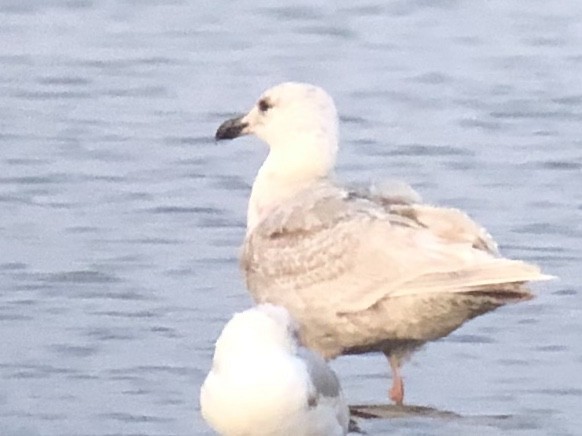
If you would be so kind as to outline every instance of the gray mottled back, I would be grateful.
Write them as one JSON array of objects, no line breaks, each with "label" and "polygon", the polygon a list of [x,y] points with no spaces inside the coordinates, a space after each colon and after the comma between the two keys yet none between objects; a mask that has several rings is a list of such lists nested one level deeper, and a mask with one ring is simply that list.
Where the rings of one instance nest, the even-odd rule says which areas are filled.
[{"label": "gray mottled back", "polygon": [[[499,257],[494,242],[484,229],[460,211],[397,200],[376,195],[360,194],[339,188],[330,181],[321,180],[274,208],[246,237],[241,263],[250,293],[257,303],[269,302],[286,307],[299,322],[303,342],[328,358],[350,349],[369,349],[369,345],[409,339],[408,323],[411,316],[431,327],[431,317],[415,310],[427,299],[450,293],[485,292],[507,293],[511,301],[529,298],[529,290],[512,284],[545,279],[536,266]],[[413,305],[406,311],[388,309],[395,306],[395,299],[403,297]],[[359,326],[346,314],[363,314],[365,322]],[[454,329],[471,316],[455,317]],[[415,342],[422,341],[423,337],[414,337]],[[453,304],[448,308],[453,312],[455,308]]]}]

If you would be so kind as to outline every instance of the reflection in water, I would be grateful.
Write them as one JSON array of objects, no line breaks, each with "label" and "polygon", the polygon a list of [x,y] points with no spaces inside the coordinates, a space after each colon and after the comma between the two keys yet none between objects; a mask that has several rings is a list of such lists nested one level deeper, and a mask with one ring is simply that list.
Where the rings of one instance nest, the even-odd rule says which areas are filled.
[{"label": "reflection in water", "polygon": [[[383,421],[389,425],[394,425],[395,420],[414,419],[423,418],[427,423],[446,422],[454,422],[467,428],[473,428],[475,432],[484,427],[507,431],[514,429],[519,430],[531,430],[542,429],[544,424],[542,415],[535,418],[525,415],[510,415],[506,414],[494,415],[466,415],[462,416],[452,411],[441,410],[431,407],[407,405],[402,406],[392,405],[354,405],[349,407],[354,425],[354,429],[360,429],[366,420],[378,420],[377,426]],[[551,417],[552,411],[546,411],[546,418]]]},{"label": "reflection in water", "polygon": [[365,419],[388,419],[408,417],[451,418],[461,418],[461,416],[453,412],[447,411],[442,411],[431,407],[408,405],[399,405],[389,404],[387,405],[356,405],[350,406],[350,412],[353,418],[354,417]]}]

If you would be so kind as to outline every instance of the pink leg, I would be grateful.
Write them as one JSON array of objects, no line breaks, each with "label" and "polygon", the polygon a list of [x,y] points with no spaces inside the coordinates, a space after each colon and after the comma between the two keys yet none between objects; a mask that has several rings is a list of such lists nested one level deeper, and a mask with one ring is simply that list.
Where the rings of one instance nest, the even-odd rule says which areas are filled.
[{"label": "pink leg", "polygon": [[398,359],[394,356],[388,356],[389,361],[392,373],[392,385],[389,394],[390,399],[398,405],[402,405],[404,396],[404,385],[403,380],[399,372],[399,363]]}]

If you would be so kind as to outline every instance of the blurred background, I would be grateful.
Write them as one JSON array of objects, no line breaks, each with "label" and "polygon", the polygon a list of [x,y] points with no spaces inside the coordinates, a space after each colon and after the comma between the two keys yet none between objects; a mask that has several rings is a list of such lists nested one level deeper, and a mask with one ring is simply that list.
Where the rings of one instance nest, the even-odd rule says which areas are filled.
[{"label": "blurred background", "polygon": [[[473,2],[457,0],[268,1],[104,0],[0,0],[0,435],[7,436],[211,435],[199,414],[198,389],[210,365],[215,337],[231,314],[250,305],[238,268],[238,252],[245,230],[246,204],[253,178],[267,150],[253,137],[216,145],[212,135],[222,120],[249,109],[262,90],[287,79],[320,84],[335,98],[342,120],[342,148],[337,176],[343,181],[405,179],[429,202],[463,208],[490,230],[506,255],[536,262],[561,279],[536,286],[538,299],[481,317],[415,355],[404,370],[408,402],[458,413],[457,419],[420,417],[360,422],[370,435],[538,434],[575,435],[582,424],[582,303],[579,285],[582,245],[582,3],[576,0],[553,2],[530,0]],[[383,355],[340,358],[333,363],[351,403],[386,403],[390,372]]]}]

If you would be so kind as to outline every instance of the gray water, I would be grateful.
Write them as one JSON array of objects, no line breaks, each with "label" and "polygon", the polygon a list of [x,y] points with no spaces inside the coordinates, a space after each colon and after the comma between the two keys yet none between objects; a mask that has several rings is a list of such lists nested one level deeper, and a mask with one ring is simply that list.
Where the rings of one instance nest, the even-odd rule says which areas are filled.
[{"label": "gray water", "polygon": [[[219,123],[232,114],[247,110],[262,90],[285,79],[308,81],[324,86],[335,98],[342,117],[343,145],[338,173],[344,181],[407,179],[428,201],[466,209],[496,237],[506,255],[538,263],[561,279],[537,286],[538,299],[481,317],[415,355],[404,368],[408,402],[457,413],[460,418],[415,417],[359,422],[370,435],[582,434],[582,298],[579,279],[582,260],[582,3],[534,1],[375,0],[328,2],[227,1],[143,0],[0,0],[0,436],[48,435],[188,435],[211,434],[199,415],[198,390],[211,361],[214,340],[231,314],[250,305],[236,262],[242,239],[249,187],[267,148],[252,138],[216,145],[211,137]],[[333,362],[351,404],[387,402],[388,367],[382,355],[344,357]]]}]

